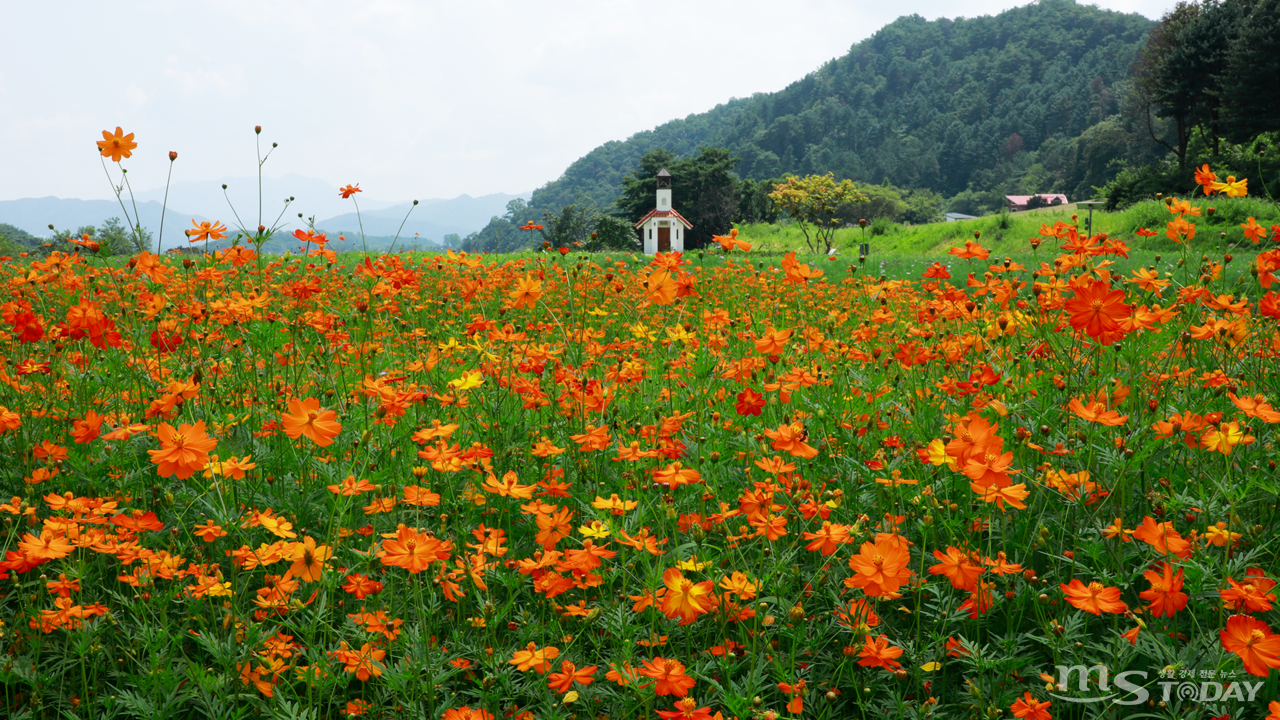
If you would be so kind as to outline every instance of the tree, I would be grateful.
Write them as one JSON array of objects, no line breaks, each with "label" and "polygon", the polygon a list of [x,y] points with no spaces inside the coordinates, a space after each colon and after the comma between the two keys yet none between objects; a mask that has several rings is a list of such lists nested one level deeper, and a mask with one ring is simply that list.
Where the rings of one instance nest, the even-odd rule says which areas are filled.
[{"label": "tree", "polygon": [[[679,158],[667,149],[651,150],[640,159],[639,167],[624,178],[622,192],[615,204],[619,216],[633,222],[655,208],[656,174],[665,167],[672,175],[672,206],[694,226],[693,237],[709,240],[711,236],[727,234],[735,221],[740,220],[741,182],[733,170],[739,160],[724,148],[701,147],[697,156]],[[686,248],[692,247],[692,242],[686,242]]]},{"label": "tree", "polygon": [[592,240],[589,244],[589,249],[594,252],[607,251],[637,250],[637,238],[635,228],[631,222],[617,216],[606,214],[598,214],[594,220]]},{"label": "tree", "polygon": [[[1250,11],[1259,0],[1226,0],[1217,3],[1209,2],[1199,6],[1181,3],[1167,15],[1153,34],[1136,71],[1140,85],[1158,107],[1157,115],[1174,118],[1178,128],[1180,165],[1185,166],[1187,142],[1192,128],[1198,128],[1206,138],[1214,157],[1219,154],[1223,125],[1223,107],[1230,102],[1222,82],[1224,69],[1228,66],[1229,54],[1238,44],[1242,33],[1249,24]],[[1264,86],[1267,95],[1274,95],[1273,79]]]},{"label": "tree", "polygon": [[[545,210],[539,233],[542,239],[550,243],[552,248],[571,248],[585,245],[597,214],[594,208],[577,202],[566,206],[557,214]],[[584,202],[581,197],[579,202]]]},{"label": "tree", "polygon": [[[1148,132],[1152,141],[1164,146],[1177,155],[1180,167],[1185,167],[1186,156],[1193,120],[1195,98],[1178,92],[1168,85],[1169,77],[1176,69],[1170,66],[1179,44],[1180,33],[1199,15],[1199,6],[1191,2],[1181,1],[1161,18],[1159,25],[1148,35],[1147,43],[1140,52],[1133,68],[1135,94],[1141,109],[1146,115]],[[1170,143],[1157,134],[1153,117],[1171,118],[1174,125],[1174,142]]]},{"label": "tree", "polygon": [[458,233],[449,233],[444,235],[442,245],[447,248],[456,248],[461,246],[462,240]]},{"label": "tree", "polygon": [[740,196],[737,221],[744,223],[772,223],[776,221],[778,213],[769,197],[772,187],[781,180],[761,181],[750,179],[743,179],[740,184]]},{"label": "tree", "polygon": [[150,231],[142,229],[140,233],[125,227],[117,216],[104,221],[102,227],[98,229],[96,238],[102,246],[102,255],[135,255],[148,249],[151,245],[152,235]]},{"label": "tree", "polygon": [[900,218],[901,221],[914,224],[924,224],[938,221],[941,217],[944,198],[939,194],[926,188],[919,188],[907,191],[905,198],[907,205],[907,209]]},{"label": "tree", "polygon": [[1242,23],[1238,38],[1227,50],[1225,67],[1220,78],[1223,132],[1232,142],[1246,143],[1262,133],[1280,131],[1280,94],[1277,90],[1277,80],[1280,76],[1280,0],[1262,0],[1255,4],[1246,21]]},{"label": "tree", "polygon": [[522,198],[517,197],[509,201],[506,206],[506,211],[504,218],[510,221],[516,221],[520,219],[528,208],[528,203]]},{"label": "tree", "polygon": [[39,248],[44,241],[41,239],[31,235],[18,227],[8,224],[0,223],[0,236],[3,236],[8,242],[19,246],[20,250],[33,250]]},{"label": "tree", "polygon": [[833,246],[835,230],[843,224],[842,218],[836,216],[837,207],[848,202],[867,202],[867,198],[855,188],[849,179],[837,184],[832,172],[825,175],[811,175],[801,178],[791,175],[786,176],[782,182],[776,185],[770,195],[776,207],[787,214],[800,228],[811,252],[818,252],[819,247],[829,253]]}]

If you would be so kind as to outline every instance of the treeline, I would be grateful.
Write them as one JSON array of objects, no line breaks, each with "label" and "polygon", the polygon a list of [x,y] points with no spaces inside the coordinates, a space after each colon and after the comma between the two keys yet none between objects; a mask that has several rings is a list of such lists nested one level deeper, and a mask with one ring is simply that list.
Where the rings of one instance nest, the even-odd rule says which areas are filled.
[{"label": "treeline", "polygon": [[[598,148],[572,164],[560,178],[535,191],[531,201],[464,240],[464,247],[497,251],[530,247],[530,233],[515,228],[559,215],[569,205],[593,218],[611,216],[634,221],[652,208],[653,163],[692,162],[712,151],[735,159],[730,167],[708,159],[701,167],[672,168],[674,206],[684,215],[708,213],[711,221],[697,222],[691,237],[707,239],[730,221],[755,221],[770,210],[759,201],[783,175],[828,174],[873,188],[908,207],[892,215],[900,222],[926,222],[949,210],[977,215],[1000,210],[1007,194],[1064,193],[1072,200],[1104,197],[1119,206],[1185,184],[1187,165],[1208,161],[1243,175],[1261,163],[1264,176],[1276,184],[1276,160],[1257,151],[1277,137],[1276,77],[1280,77],[1280,0],[1232,0],[1180,5],[1160,22],[1063,0],[1043,0],[990,17],[929,21],[917,16],[900,18],[817,71],[781,91],[738,100]],[[718,171],[737,177],[737,193],[702,194],[701,177]]]},{"label": "treeline", "polygon": [[[583,194],[557,212],[539,209],[519,199],[509,203],[505,216],[493,219],[486,228],[465,238],[459,246],[466,251],[510,252],[543,246],[553,248],[567,247],[594,250],[631,250],[637,248],[638,238],[633,222],[654,208],[658,172],[665,168],[673,175],[672,204],[694,227],[685,246],[691,249],[705,246],[715,235],[727,235],[734,224],[748,222],[776,222],[783,213],[770,194],[784,178],[766,180],[742,179],[733,170],[741,160],[724,148],[703,147],[696,155],[679,157],[667,149],[652,150],[641,157],[637,167],[622,179],[622,192],[609,207],[600,208]],[[831,216],[852,224],[861,220],[889,222],[925,223],[941,219],[944,198],[928,189],[904,190],[886,182],[878,185],[854,184],[858,200],[835,205]]]},{"label": "treeline", "polygon": [[116,216],[106,220],[99,226],[88,225],[79,227],[73,231],[69,229],[57,230],[50,226],[50,235],[46,238],[37,237],[10,224],[0,223],[0,254],[12,256],[22,252],[44,255],[55,250],[74,253],[78,248],[70,239],[81,239],[87,235],[98,247],[98,254],[107,256],[122,255],[132,255],[147,249],[154,250],[152,233],[144,228],[137,232],[129,228]]}]

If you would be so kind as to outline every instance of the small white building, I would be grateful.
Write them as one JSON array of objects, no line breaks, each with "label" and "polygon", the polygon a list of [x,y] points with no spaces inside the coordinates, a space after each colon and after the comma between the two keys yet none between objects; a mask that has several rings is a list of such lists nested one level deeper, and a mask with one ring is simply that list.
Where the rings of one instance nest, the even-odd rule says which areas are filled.
[{"label": "small white building", "polygon": [[652,255],[661,252],[683,252],[685,235],[693,226],[672,207],[671,188],[671,174],[664,168],[657,174],[656,207],[637,222],[634,226],[642,231],[644,253]]}]

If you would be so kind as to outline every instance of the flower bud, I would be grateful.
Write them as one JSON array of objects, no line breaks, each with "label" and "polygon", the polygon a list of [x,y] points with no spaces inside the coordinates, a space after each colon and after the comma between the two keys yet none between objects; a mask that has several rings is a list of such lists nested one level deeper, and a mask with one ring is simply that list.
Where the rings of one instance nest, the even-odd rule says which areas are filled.
[{"label": "flower bud", "polygon": [[178,155],[176,151],[170,151],[168,154],[170,161],[176,161]]},{"label": "flower bud", "polygon": [[260,134],[263,128],[259,125],[254,127],[255,134]]}]

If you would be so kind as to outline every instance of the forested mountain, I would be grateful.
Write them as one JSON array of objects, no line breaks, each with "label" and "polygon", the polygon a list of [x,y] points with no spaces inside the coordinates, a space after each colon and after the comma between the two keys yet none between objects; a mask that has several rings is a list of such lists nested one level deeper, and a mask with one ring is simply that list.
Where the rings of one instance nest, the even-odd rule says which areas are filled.
[{"label": "forested mountain", "polygon": [[889,181],[903,187],[926,187],[950,196],[964,191],[979,170],[1003,163],[1019,152],[1038,151],[1051,138],[1072,139],[1118,111],[1116,85],[1127,80],[1130,66],[1154,22],[1135,14],[1122,14],[1063,0],[1046,0],[994,16],[929,22],[918,16],[901,17],[836,60],[779,92],[740,99],[600,147],[571,165],[561,178],[534,192],[533,206],[552,207],[573,202],[580,192],[602,206],[616,198],[623,177],[649,149],[665,148],[684,156],[705,145],[724,146],[742,158],[737,171],[744,178],[769,179],[788,173],[824,173],[867,182]]},{"label": "forested mountain", "polygon": [[724,147],[738,159],[735,173],[742,178],[766,181],[786,174],[833,173],[838,178],[931,191],[952,198],[951,206],[974,212],[996,205],[1005,192],[1063,192],[1075,197],[1109,181],[1116,171],[1108,166],[1119,154],[1141,164],[1163,153],[1162,148],[1134,137],[1136,129],[1117,122],[1133,63],[1155,22],[1136,14],[1123,14],[1065,0],[1044,0],[994,16],[928,21],[919,16],[902,17],[856,45],[846,54],[780,91],[736,100],[599,147],[572,164],[560,178],[535,191],[523,215],[506,218],[514,224],[575,203],[613,212],[626,175],[636,170],[644,153],[662,149],[688,158],[704,147]]}]

